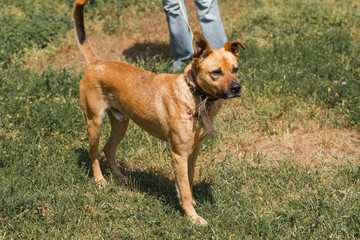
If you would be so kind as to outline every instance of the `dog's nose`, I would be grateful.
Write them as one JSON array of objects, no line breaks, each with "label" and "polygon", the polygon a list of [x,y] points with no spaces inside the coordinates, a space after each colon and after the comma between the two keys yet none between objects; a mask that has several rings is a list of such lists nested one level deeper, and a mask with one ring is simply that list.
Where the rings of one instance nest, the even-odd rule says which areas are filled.
[{"label": "dog's nose", "polygon": [[237,82],[235,82],[231,84],[230,87],[230,91],[234,94],[239,94],[241,90],[241,85]]}]

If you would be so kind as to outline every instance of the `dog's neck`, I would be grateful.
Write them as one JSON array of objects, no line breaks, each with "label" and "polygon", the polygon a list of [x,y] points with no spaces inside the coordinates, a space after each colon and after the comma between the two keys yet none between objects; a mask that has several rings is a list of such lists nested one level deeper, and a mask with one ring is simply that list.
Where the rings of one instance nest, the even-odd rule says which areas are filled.
[{"label": "dog's neck", "polygon": [[196,98],[200,97],[200,102],[205,99],[207,99],[207,101],[216,101],[220,98],[216,97],[214,97],[204,91],[199,85],[196,80],[195,74],[194,74],[192,70],[189,70],[186,75],[187,77],[186,76],[187,81],[186,81],[191,91],[195,97]]},{"label": "dog's neck", "polygon": [[200,117],[201,117],[205,128],[207,132],[211,138],[214,138],[214,131],[212,125],[212,123],[210,119],[207,111],[206,106],[207,101],[216,101],[220,98],[215,98],[212,96],[203,91],[197,83],[196,78],[191,69],[187,73],[185,78],[190,90],[194,96],[196,100],[196,111],[195,116]]}]

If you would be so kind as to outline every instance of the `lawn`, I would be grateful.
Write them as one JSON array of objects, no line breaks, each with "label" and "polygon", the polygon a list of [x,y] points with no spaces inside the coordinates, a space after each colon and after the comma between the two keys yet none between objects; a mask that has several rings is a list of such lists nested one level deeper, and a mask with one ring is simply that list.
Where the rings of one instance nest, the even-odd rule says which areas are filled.
[{"label": "lawn", "polygon": [[[132,123],[126,136],[118,147],[117,160],[120,167],[131,180],[125,185],[117,185],[101,152],[102,168],[108,183],[106,187],[100,189],[93,180],[88,152],[89,146],[79,99],[78,85],[84,71],[85,64],[78,49],[72,29],[71,13],[72,1],[42,1],[17,0],[0,2],[0,239],[290,239],[360,239],[360,5],[357,1],[311,0],[284,1],[278,0],[218,0],[226,33],[230,40],[241,40],[247,48],[239,57],[239,80],[243,88],[243,97],[226,101],[214,124],[215,138],[205,140],[197,163],[194,190],[197,212],[210,223],[206,227],[194,226],[181,209],[174,186],[174,178],[167,144],[149,135]],[[86,24],[92,45],[102,58],[121,60],[156,73],[173,73],[167,26],[160,0],[135,1],[93,0],[86,6]],[[200,31],[192,1],[185,1],[192,29]],[[106,118],[102,130],[101,147],[109,136],[109,122]]]}]

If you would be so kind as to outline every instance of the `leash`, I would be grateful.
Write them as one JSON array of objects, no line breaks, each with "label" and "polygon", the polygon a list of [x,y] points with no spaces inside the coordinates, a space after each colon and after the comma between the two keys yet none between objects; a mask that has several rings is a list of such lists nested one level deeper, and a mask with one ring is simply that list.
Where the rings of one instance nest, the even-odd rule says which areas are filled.
[{"label": "leash", "polygon": [[[199,112],[205,128],[208,134],[211,138],[214,138],[214,131],[212,125],[212,123],[209,117],[208,113],[206,109],[206,102],[209,101],[215,101],[219,98],[209,99],[210,96],[201,89],[196,82],[195,76],[193,74],[191,70],[187,74],[190,81],[194,82],[194,83],[197,87],[192,86],[188,80],[187,83],[190,89],[196,100],[196,110]],[[199,117],[199,115],[195,113],[195,117]]]},{"label": "leash", "polygon": [[179,0],[179,2],[180,10],[187,25],[191,39],[191,43],[193,38],[193,33],[189,24],[187,14],[185,8],[184,0]]}]

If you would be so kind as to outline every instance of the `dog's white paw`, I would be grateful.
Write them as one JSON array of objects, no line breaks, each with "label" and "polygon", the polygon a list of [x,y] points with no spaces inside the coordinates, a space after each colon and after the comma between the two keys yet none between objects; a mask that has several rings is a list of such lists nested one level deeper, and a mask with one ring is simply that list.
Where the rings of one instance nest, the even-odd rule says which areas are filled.
[{"label": "dog's white paw", "polygon": [[195,224],[201,226],[206,226],[208,223],[205,219],[199,216],[198,216],[194,218],[193,217],[192,222]]},{"label": "dog's white paw", "polygon": [[107,184],[106,180],[103,178],[99,179],[95,179],[95,181],[98,187],[100,188],[104,188]]}]

